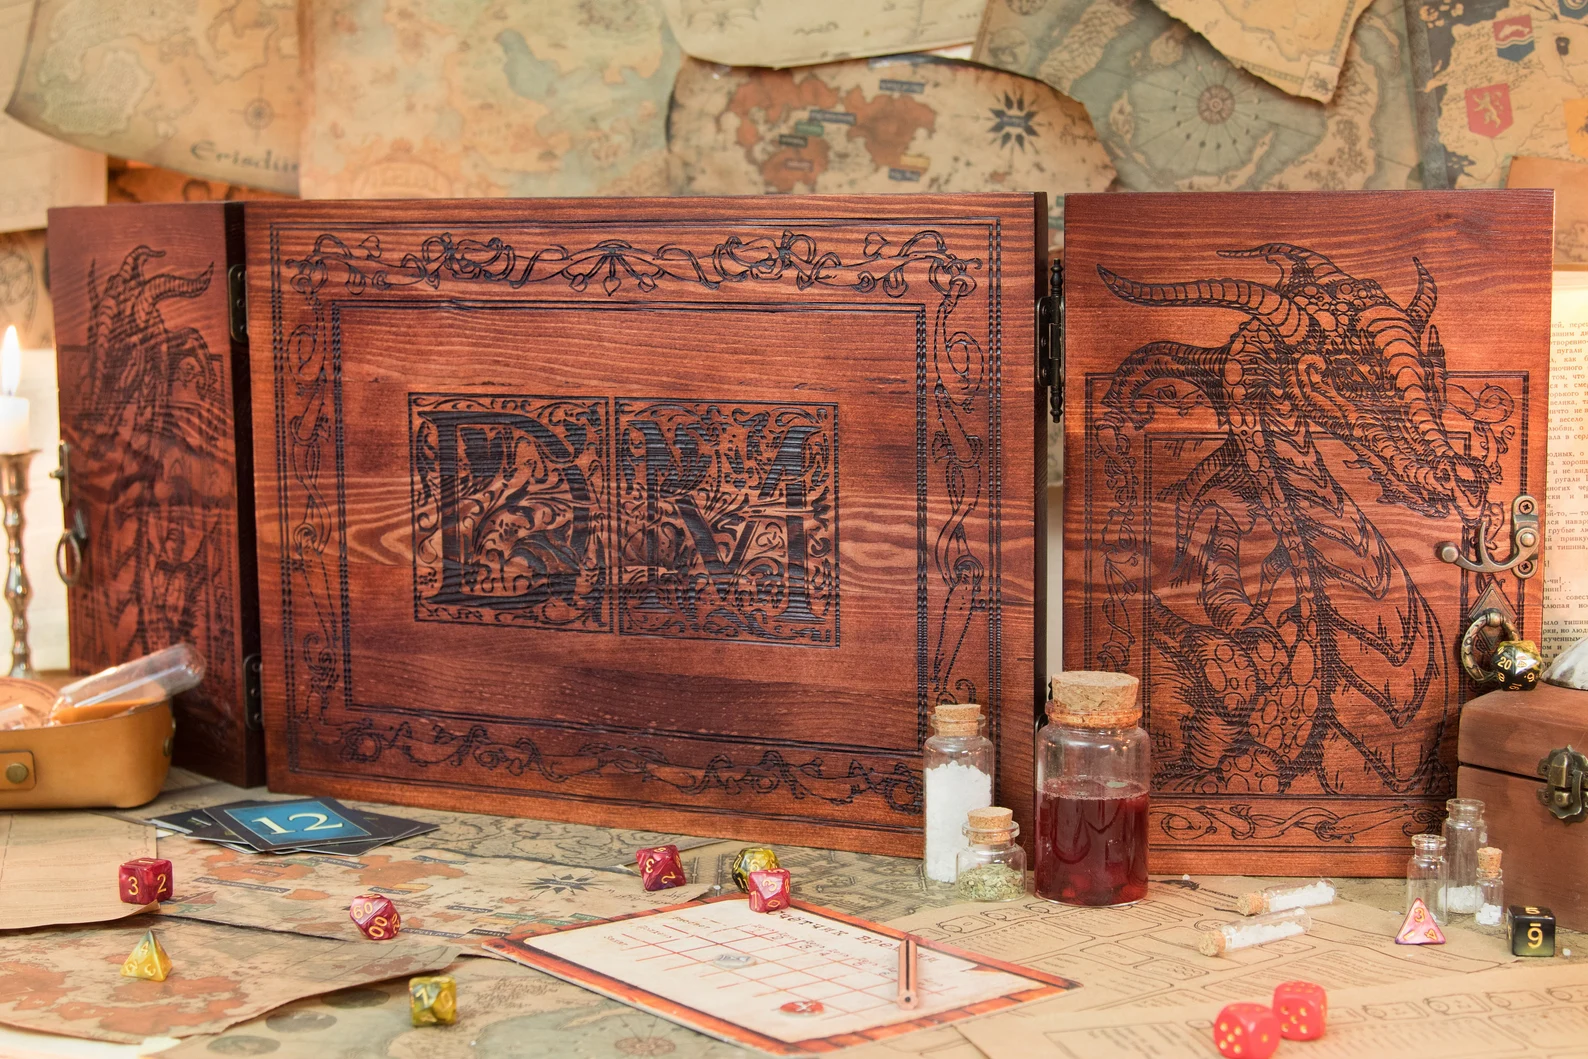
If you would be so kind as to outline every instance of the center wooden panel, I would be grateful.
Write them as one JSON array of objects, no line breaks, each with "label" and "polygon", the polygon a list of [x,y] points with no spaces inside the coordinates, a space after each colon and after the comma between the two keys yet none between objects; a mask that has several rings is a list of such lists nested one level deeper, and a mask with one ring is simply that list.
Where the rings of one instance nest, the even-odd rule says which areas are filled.
[{"label": "center wooden panel", "polygon": [[983,702],[1000,752],[999,799],[1029,815],[1033,718],[1043,668],[1035,607],[1040,447],[1034,328],[1043,205],[1033,196],[930,196],[909,200],[627,200],[523,203],[271,204],[247,212],[258,479],[265,706],[272,788],[900,853],[920,851],[920,745],[931,706],[944,701]]}]

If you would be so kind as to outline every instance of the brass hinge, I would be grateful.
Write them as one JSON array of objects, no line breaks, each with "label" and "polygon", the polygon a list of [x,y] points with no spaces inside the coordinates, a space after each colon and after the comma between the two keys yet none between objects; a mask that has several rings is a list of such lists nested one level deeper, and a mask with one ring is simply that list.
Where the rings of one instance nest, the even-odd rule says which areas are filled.
[{"label": "brass hinge", "polygon": [[244,266],[239,264],[230,266],[227,271],[227,289],[230,337],[235,342],[244,342],[247,338],[247,320],[246,275]]},{"label": "brass hinge", "polygon": [[1063,362],[1064,328],[1063,267],[1059,260],[1051,264],[1048,295],[1038,299],[1038,351],[1041,382],[1048,389],[1051,420],[1055,423],[1062,422],[1063,406]]},{"label": "brass hinge", "polygon": [[261,658],[260,654],[251,654],[245,657],[243,667],[245,698],[245,724],[248,729],[254,731],[262,730],[262,703]]}]

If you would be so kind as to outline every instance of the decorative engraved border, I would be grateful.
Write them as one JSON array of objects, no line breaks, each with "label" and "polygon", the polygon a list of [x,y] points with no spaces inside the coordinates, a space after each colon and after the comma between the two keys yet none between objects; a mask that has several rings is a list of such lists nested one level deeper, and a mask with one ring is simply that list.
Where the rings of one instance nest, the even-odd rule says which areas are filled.
[{"label": "decorative engraved border", "polygon": [[[919,730],[924,733],[927,708],[939,701],[974,700],[988,705],[996,741],[1001,700],[1001,611],[994,584],[1000,568],[1002,446],[1000,412],[1001,242],[997,218],[948,221],[936,227],[985,231],[988,259],[957,256],[937,228],[922,227],[900,240],[883,232],[911,228],[909,220],[878,222],[855,257],[821,248],[819,236],[788,229],[721,236],[706,250],[669,243],[648,249],[610,238],[573,251],[555,242],[522,252],[505,238],[457,238],[429,223],[373,223],[339,234],[286,221],[269,226],[273,374],[288,769],[313,772],[301,758],[305,739],[361,772],[390,753],[411,769],[462,768],[535,776],[572,798],[607,799],[571,791],[603,778],[658,780],[683,794],[773,795],[841,807],[863,799],[890,814],[919,817],[922,780],[913,755],[836,746],[824,755],[797,741],[756,740],[759,759],[747,765],[719,752],[701,767],[670,760],[662,744],[715,737],[626,733],[621,743],[603,739],[595,728],[561,755],[546,751],[541,742],[567,723],[500,721],[457,725],[395,717],[338,719],[332,711],[351,704],[341,402],[339,306],[411,288],[462,295],[485,286],[519,290],[545,283],[588,298],[652,295],[681,287],[712,293],[741,284],[784,284],[896,301],[921,284],[935,302],[929,343],[922,325],[917,342]],[[987,270],[988,319],[982,339],[954,317],[957,307],[977,290],[976,271]],[[984,683],[961,664],[962,647],[979,621],[987,622],[988,668]],[[416,251],[385,257],[381,236],[429,231]],[[940,524],[928,526],[928,462],[950,511]],[[304,256],[283,259],[282,234],[318,232]],[[736,806],[736,812],[822,824],[836,822],[818,811],[798,817]],[[532,241],[559,225],[538,222],[519,227]],[[985,543],[967,529],[972,517],[988,520]],[[685,222],[632,222],[635,227],[690,228]],[[866,826],[914,831],[916,819]],[[844,218],[811,218],[801,225],[854,224]]]}]

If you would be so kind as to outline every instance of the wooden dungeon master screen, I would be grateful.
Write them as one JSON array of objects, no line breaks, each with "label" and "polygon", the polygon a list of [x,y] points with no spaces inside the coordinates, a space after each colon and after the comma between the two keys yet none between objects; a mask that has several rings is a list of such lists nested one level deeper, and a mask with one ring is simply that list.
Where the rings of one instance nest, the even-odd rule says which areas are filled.
[{"label": "wooden dungeon master screen", "polygon": [[920,851],[920,747],[930,706],[943,701],[984,702],[1002,761],[999,795],[1028,815],[1033,715],[1042,666],[1034,608],[1040,443],[1033,304],[1045,245],[1039,196],[909,198],[250,206],[247,214],[266,720],[271,788],[904,853]]}]

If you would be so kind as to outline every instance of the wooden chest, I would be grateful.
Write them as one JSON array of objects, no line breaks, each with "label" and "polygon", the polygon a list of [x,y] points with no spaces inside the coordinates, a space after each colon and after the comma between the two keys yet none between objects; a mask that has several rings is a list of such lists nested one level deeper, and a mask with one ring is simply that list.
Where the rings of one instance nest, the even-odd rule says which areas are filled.
[{"label": "wooden chest", "polygon": [[[1492,692],[1470,701],[1463,712],[1459,747],[1458,796],[1483,800],[1490,843],[1502,849],[1506,903],[1549,906],[1561,926],[1577,930],[1588,929],[1588,814],[1578,813],[1572,799],[1588,792],[1588,761],[1560,755],[1557,775],[1549,775],[1550,758],[1560,750],[1588,751],[1588,692],[1541,683],[1533,692]],[[1564,792],[1559,817],[1539,797],[1544,792],[1554,804],[1556,788]]]},{"label": "wooden chest", "polygon": [[67,577],[71,664],[75,672],[92,672],[185,640],[197,646],[208,663],[204,684],[175,700],[174,762],[242,786],[263,781],[263,736],[259,721],[257,599],[246,342],[231,327],[228,269],[242,266],[242,206],[216,203],[51,209],[48,234],[50,277],[56,319],[65,518],[69,531],[58,549],[57,563]]},{"label": "wooden chest", "polygon": [[1151,863],[1154,872],[1371,875],[1404,871],[1411,835],[1436,827],[1455,784],[1458,711],[1473,689],[1457,664],[1457,645],[1472,618],[1492,607],[1531,637],[1539,632],[1540,560],[1504,565],[1513,552],[1513,512],[1538,513],[1544,490],[1550,307],[1552,197],[1547,191],[1069,196],[1065,205],[1065,667],[1119,670],[1140,676],[1154,756]]},{"label": "wooden chest", "polygon": [[1044,201],[1031,194],[922,197],[247,204],[246,221],[266,727],[271,788],[904,854],[920,851],[920,744],[934,703],[983,702],[1001,760],[996,795],[1029,822],[1034,707],[1045,666],[1039,608],[1043,399],[1039,396],[1036,299],[1045,277]]}]

